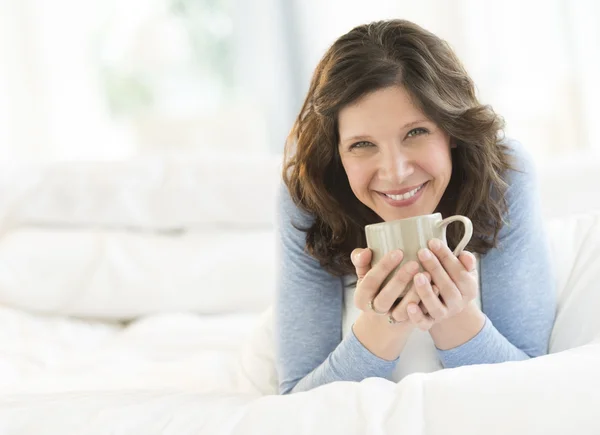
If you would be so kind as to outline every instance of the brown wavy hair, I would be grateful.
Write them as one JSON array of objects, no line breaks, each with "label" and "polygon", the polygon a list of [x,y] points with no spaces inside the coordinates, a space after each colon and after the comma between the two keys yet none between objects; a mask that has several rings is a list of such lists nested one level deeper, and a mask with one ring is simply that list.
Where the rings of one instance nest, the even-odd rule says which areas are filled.
[{"label": "brown wavy hair", "polygon": [[[306,98],[287,140],[284,153],[283,178],[293,201],[303,210],[314,216],[314,222],[310,228],[298,228],[306,232],[306,249],[328,272],[339,275],[356,273],[349,256],[353,249],[367,246],[363,226],[383,221],[380,216],[359,201],[353,193],[339,155],[338,115],[341,109],[369,93],[390,86],[402,86],[425,115],[447,133],[455,146],[452,150],[452,176],[436,210],[444,216],[459,214],[469,217],[473,223],[473,237],[467,249],[482,254],[495,246],[507,207],[504,196],[507,186],[502,177],[511,166],[507,148],[503,143],[503,120],[489,106],[480,104],[476,96],[474,85],[460,61],[445,41],[415,24],[405,20],[387,20],[358,26],[335,41],[325,54],[315,69]],[[446,236],[451,247],[457,246],[462,230],[451,224]]]}]

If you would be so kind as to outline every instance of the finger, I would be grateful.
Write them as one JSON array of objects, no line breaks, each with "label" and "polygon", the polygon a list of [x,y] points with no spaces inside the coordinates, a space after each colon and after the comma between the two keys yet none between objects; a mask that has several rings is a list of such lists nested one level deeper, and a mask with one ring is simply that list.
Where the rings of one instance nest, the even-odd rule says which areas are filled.
[{"label": "finger", "polygon": [[[394,317],[400,321],[404,321],[408,320],[407,312],[407,308],[411,303],[418,304],[422,301],[421,300],[412,283],[408,284],[406,293],[403,297],[399,304],[394,308],[393,313]],[[429,272],[422,272],[426,277],[428,281],[431,281],[431,276]],[[428,311],[422,305],[421,308],[426,315]]]},{"label": "finger", "polygon": [[[431,251],[427,249],[421,249],[418,254],[424,269],[431,274],[432,280],[440,290],[440,294],[448,306],[454,309],[459,306],[462,300],[462,295],[455,282],[448,273],[436,255]],[[466,272],[464,268],[457,258],[454,256],[454,260],[459,263],[459,268],[461,269],[461,273],[457,274],[461,279],[465,278],[460,274]],[[451,256],[453,256],[452,252],[448,250]],[[444,249],[448,249],[445,245]]]},{"label": "finger", "polygon": [[362,280],[371,267],[372,251],[367,248],[363,249],[361,248],[357,248],[352,251],[351,256],[351,261],[355,267],[358,280]]},{"label": "finger", "polygon": [[408,286],[408,290],[399,303],[393,308],[392,312],[394,317],[399,321],[404,321],[408,320],[407,309],[408,305],[412,303],[415,304],[419,304],[421,300],[412,282]]},{"label": "finger", "polygon": [[412,281],[414,276],[419,270],[418,262],[410,261],[400,267],[394,275],[381,291],[376,296],[373,301],[373,305],[377,311],[389,311],[397,299],[406,291],[407,287]]},{"label": "finger", "polygon": [[408,315],[409,320],[419,328],[423,331],[427,331],[434,325],[434,320],[429,316],[422,312],[419,306],[415,304],[410,304],[407,309]]},{"label": "finger", "polygon": [[409,320],[416,325],[417,324],[422,321],[425,317],[425,313],[424,313],[419,305],[412,303],[408,305],[407,310],[408,320]]},{"label": "finger", "polygon": [[368,308],[368,304],[378,293],[384,280],[402,261],[403,255],[402,251],[398,250],[388,252],[374,267],[368,270],[357,287],[355,293],[354,301],[356,306],[365,312]]},{"label": "finger", "polygon": [[437,321],[441,320],[447,317],[448,313],[448,309],[435,293],[430,283],[428,282],[423,274],[417,274],[414,279],[416,290],[420,297],[422,302],[430,316]]},{"label": "finger", "polygon": [[461,274],[457,286],[463,298],[463,303],[473,300],[477,295],[479,286],[479,282],[476,265],[477,262],[475,257],[472,253],[464,251],[460,254],[459,259],[465,268],[465,269]]},{"label": "finger", "polygon": [[460,253],[458,258],[464,267],[468,272],[472,272],[476,270],[476,260],[475,256],[471,253],[467,251],[464,251]]},{"label": "finger", "polygon": [[[422,301],[420,302],[419,303],[419,307],[424,314],[428,314],[428,310],[427,309],[424,305]],[[432,284],[432,288],[434,292],[435,295],[439,297],[440,293],[439,288],[435,285]],[[427,277],[428,281],[431,282],[431,277],[428,272],[424,272],[423,274]]]},{"label": "finger", "polygon": [[[460,272],[465,269],[463,265],[446,244],[439,239],[431,239],[428,244],[431,251],[438,260],[446,272],[453,281],[458,281]],[[434,281],[436,281],[434,276]]]}]

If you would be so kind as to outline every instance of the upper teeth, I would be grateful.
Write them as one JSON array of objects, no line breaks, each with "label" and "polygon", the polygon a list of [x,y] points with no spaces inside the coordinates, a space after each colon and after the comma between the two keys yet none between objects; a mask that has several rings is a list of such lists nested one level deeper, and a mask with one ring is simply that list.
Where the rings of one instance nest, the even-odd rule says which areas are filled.
[{"label": "upper teeth", "polygon": [[421,185],[413,190],[403,194],[397,195],[384,194],[388,197],[394,200],[405,200],[415,195],[423,186],[424,185]]}]

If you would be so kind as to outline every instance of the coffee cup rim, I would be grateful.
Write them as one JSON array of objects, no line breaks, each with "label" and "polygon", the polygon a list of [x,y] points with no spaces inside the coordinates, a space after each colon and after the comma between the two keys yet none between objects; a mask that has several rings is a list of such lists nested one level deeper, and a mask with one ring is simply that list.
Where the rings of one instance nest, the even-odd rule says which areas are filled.
[{"label": "coffee cup rim", "polygon": [[426,218],[432,219],[434,218],[441,219],[442,217],[441,213],[438,212],[425,215],[420,215],[407,218],[399,219],[391,221],[386,221],[374,224],[365,225],[365,229],[370,228],[375,228],[399,222],[403,222]]}]

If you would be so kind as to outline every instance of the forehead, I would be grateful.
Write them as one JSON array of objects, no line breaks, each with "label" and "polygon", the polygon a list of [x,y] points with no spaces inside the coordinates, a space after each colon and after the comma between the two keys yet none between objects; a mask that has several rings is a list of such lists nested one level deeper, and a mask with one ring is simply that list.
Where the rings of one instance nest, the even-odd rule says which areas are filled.
[{"label": "forehead", "polygon": [[345,136],[369,133],[364,129],[375,130],[393,128],[422,119],[427,119],[421,111],[414,103],[409,93],[403,87],[395,86],[377,90],[366,95],[355,102],[343,108],[340,112],[338,118],[339,133]]}]

